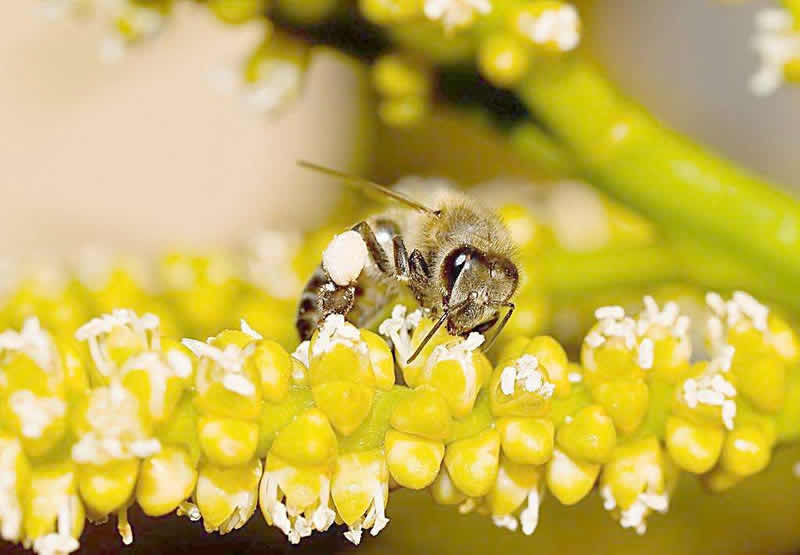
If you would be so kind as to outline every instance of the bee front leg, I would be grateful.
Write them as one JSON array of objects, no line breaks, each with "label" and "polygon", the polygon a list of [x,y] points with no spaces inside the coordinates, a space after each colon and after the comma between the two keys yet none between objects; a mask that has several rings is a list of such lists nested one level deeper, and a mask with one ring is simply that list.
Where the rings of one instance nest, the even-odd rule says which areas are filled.
[{"label": "bee front leg", "polygon": [[381,272],[388,275],[391,271],[388,257],[385,251],[378,241],[371,227],[366,221],[362,221],[351,229],[360,234],[366,245],[369,256]]}]

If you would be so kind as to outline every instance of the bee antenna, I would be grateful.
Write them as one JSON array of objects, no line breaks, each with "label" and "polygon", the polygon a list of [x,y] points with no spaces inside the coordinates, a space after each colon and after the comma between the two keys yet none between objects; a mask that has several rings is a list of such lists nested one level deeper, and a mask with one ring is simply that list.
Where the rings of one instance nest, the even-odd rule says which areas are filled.
[{"label": "bee antenna", "polygon": [[473,300],[469,297],[453,306],[445,306],[442,315],[425,337],[411,356],[407,359],[406,364],[410,364],[418,356],[422,350],[446,320],[451,313],[459,310]]},{"label": "bee antenna", "polygon": [[505,302],[500,306],[506,307],[509,309],[500,323],[497,328],[497,330],[489,341],[485,345],[483,349],[484,352],[488,352],[494,344],[505,326],[509,320],[515,309],[515,304],[511,302]]},{"label": "bee antenna", "polygon": [[406,364],[410,364],[420,353],[422,350],[442,325],[448,316],[448,312],[444,311],[442,315],[432,328],[424,338],[420,344],[411,356],[407,359]]}]

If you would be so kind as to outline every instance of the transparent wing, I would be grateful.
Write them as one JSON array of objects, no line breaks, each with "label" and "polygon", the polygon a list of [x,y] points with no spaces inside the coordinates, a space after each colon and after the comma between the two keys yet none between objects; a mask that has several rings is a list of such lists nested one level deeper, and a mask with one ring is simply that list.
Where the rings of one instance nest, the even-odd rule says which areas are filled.
[{"label": "transparent wing", "polygon": [[307,161],[301,160],[297,161],[298,166],[330,176],[342,179],[349,184],[362,190],[378,194],[392,199],[416,210],[430,214],[436,215],[436,211],[420,203],[404,194],[382,185],[356,176],[351,175]]}]

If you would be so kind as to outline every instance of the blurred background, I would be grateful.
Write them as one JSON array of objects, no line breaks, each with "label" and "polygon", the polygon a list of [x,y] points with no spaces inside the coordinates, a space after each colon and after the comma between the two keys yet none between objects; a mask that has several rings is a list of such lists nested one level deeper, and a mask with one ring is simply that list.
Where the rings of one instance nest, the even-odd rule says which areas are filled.
[{"label": "blurred background", "polygon": [[[256,227],[292,228],[313,226],[327,211],[336,191],[320,187],[314,176],[295,168],[295,159],[306,158],[346,169],[363,170],[369,148],[400,149],[390,140],[374,144],[364,72],[332,52],[315,57],[300,100],[277,118],[248,111],[234,96],[214,90],[213,72],[236,63],[259,41],[259,28],[224,26],[193,5],[180,5],[173,22],[162,34],[134,48],[112,65],[100,61],[99,47],[108,30],[92,18],[47,20],[38,2],[10,1],[0,3],[0,210],[0,252],[7,254],[73,250],[91,242],[138,252],[165,248],[165,241],[187,246],[224,244],[239,240]],[[620,87],[667,123],[743,165],[792,189],[800,189],[800,87],[784,87],[768,98],[755,98],[746,85],[758,63],[750,44],[755,12],[770,2],[720,2],[713,0],[607,0],[596,4],[590,40],[594,52]],[[423,156],[428,144],[408,147],[415,154],[407,171],[463,175],[459,164],[475,156],[488,167],[509,167],[487,156],[482,142],[465,140],[458,151],[452,146],[448,156]],[[389,152],[381,158],[411,159],[402,152]],[[436,130],[427,134],[435,142]]]}]

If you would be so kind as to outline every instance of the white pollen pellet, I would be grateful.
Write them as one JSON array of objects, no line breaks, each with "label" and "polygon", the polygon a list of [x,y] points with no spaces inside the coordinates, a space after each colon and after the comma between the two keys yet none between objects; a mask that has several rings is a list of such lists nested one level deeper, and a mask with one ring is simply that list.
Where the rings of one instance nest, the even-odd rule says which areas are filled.
[{"label": "white pollen pellet", "polygon": [[323,253],[322,258],[323,267],[334,282],[341,286],[347,286],[357,279],[367,262],[368,258],[367,246],[358,232],[350,230],[335,236],[331,241]]}]

